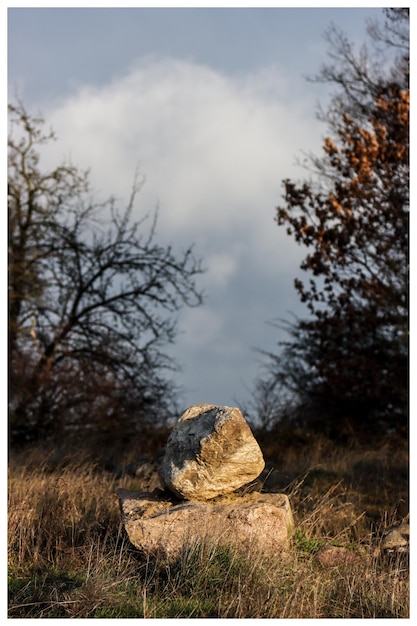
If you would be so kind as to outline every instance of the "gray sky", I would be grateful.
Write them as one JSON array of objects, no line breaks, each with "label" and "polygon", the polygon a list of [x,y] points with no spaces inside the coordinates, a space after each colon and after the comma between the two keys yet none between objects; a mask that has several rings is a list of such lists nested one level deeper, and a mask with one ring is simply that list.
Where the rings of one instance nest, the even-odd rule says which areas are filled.
[{"label": "gray sky", "polygon": [[182,400],[184,407],[199,403],[239,406],[247,401],[262,358],[255,349],[274,350],[285,336],[267,322],[306,315],[292,284],[304,253],[274,221],[275,208],[281,201],[283,178],[307,178],[307,173],[295,163],[305,151],[319,153],[326,128],[315,120],[316,101],[325,101],[325,88],[305,81],[327,61],[324,33],[331,23],[342,28],[352,41],[364,42],[368,18],[383,17],[381,8],[161,9],[8,8],[8,100],[20,97],[31,113],[41,113],[59,137],[44,156],[46,165],[68,158],[81,168],[89,168],[97,200],[116,195],[122,205],[128,196],[137,166],[147,179],[135,206],[137,219],[159,206],[158,240],[180,251],[192,243],[207,270],[199,282],[206,295],[203,307],[181,311],[176,344],[171,352],[182,367],[175,380],[183,389]]}]

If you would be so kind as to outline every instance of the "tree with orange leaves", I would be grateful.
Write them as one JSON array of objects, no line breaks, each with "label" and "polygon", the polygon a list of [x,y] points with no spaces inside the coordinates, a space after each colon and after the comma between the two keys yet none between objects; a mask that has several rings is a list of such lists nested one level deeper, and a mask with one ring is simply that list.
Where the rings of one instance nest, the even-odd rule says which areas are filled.
[{"label": "tree with orange leaves", "polygon": [[407,8],[386,10],[387,21],[383,31],[376,24],[369,28],[374,44],[384,44],[395,53],[389,72],[380,70],[377,62],[372,66],[363,49],[359,58],[343,35],[332,29],[329,38],[332,45],[335,64],[323,68],[317,80],[328,81],[339,86],[327,112],[319,116],[328,123],[334,137],[325,138],[322,157],[309,160],[315,179],[300,183],[284,180],[285,204],[277,208],[277,224],[287,228],[287,233],[309,250],[300,268],[312,276],[307,283],[297,278],[294,285],[309,311],[309,317],[289,326],[291,340],[284,343],[281,355],[270,354],[270,380],[292,391],[295,397],[292,419],[305,426],[309,424],[334,434],[363,432],[377,434],[395,431],[405,435],[408,424],[408,303],[409,289],[409,107],[408,12]]}]

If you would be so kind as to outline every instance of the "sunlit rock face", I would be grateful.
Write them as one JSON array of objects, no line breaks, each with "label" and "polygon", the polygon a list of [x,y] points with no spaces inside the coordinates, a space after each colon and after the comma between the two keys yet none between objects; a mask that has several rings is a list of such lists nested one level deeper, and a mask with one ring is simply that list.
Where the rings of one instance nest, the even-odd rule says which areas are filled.
[{"label": "sunlit rock face", "polygon": [[239,408],[202,404],[191,407],[184,412],[175,425],[168,440],[160,472],[163,485],[179,498],[189,500],[206,501],[230,493],[257,478],[264,468],[265,464],[262,452]]},{"label": "sunlit rock face", "polygon": [[123,523],[131,543],[142,552],[146,554],[163,554],[176,559],[185,548],[208,543],[218,546],[229,546],[247,555],[259,552],[272,555],[285,552],[288,548],[294,524],[289,500],[285,494],[271,494],[251,493],[244,496],[232,495],[208,502],[179,502],[165,492],[164,496],[158,493],[134,492],[119,488],[118,493],[120,503]]}]

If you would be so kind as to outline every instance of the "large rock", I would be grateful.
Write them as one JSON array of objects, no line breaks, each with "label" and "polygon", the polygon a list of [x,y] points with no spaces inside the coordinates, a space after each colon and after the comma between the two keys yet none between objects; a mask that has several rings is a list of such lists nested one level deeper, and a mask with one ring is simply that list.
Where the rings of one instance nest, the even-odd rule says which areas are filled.
[{"label": "large rock", "polygon": [[325,545],[319,549],[314,558],[324,567],[334,567],[345,564],[352,563],[359,563],[361,560],[360,556],[348,548],[330,545]]},{"label": "large rock", "polygon": [[392,554],[409,553],[410,535],[409,515],[402,520],[403,521],[385,529],[380,546],[379,553],[387,555]]},{"label": "large rock", "polygon": [[177,496],[184,499],[205,501],[232,492],[255,479],[262,471],[265,465],[261,450],[239,408],[222,407],[206,404],[192,406],[184,412],[175,425],[169,437],[161,467],[161,479],[164,485]]},{"label": "large rock", "polygon": [[290,535],[293,529],[293,518],[288,498],[285,494],[269,494],[251,493],[244,496],[234,495],[210,502],[184,502],[179,504],[165,492],[165,498],[156,492],[148,493],[119,489],[118,493],[124,527],[132,544],[146,554],[164,554],[171,558],[178,556],[184,548],[210,541],[217,545],[226,545],[248,554],[256,551],[271,555],[287,548]]}]

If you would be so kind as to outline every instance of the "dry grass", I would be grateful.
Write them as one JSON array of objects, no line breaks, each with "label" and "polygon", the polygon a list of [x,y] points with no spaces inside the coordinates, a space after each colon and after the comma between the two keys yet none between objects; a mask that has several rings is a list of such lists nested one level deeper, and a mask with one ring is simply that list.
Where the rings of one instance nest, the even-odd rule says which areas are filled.
[{"label": "dry grass", "polygon": [[[253,618],[407,618],[409,614],[409,584],[406,557],[402,555],[384,559],[373,555],[383,527],[401,517],[406,507],[408,469],[406,450],[380,447],[374,450],[328,450],[324,441],[321,449],[285,450],[268,456],[279,470],[277,487],[289,495],[297,526],[290,554],[269,555],[267,559],[248,554],[244,557],[235,550],[204,545],[190,546],[176,562],[144,558],[129,543],[120,524],[120,514],[115,493],[117,488],[139,489],[138,479],[123,475],[118,478],[87,458],[69,461],[56,453],[47,457],[37,451],[11,456],[9,468],[9,617],[14,618],[220,617]],[[321,566],[315,554],[323,544],[344,546],[360,558],[329,568]]]}]

